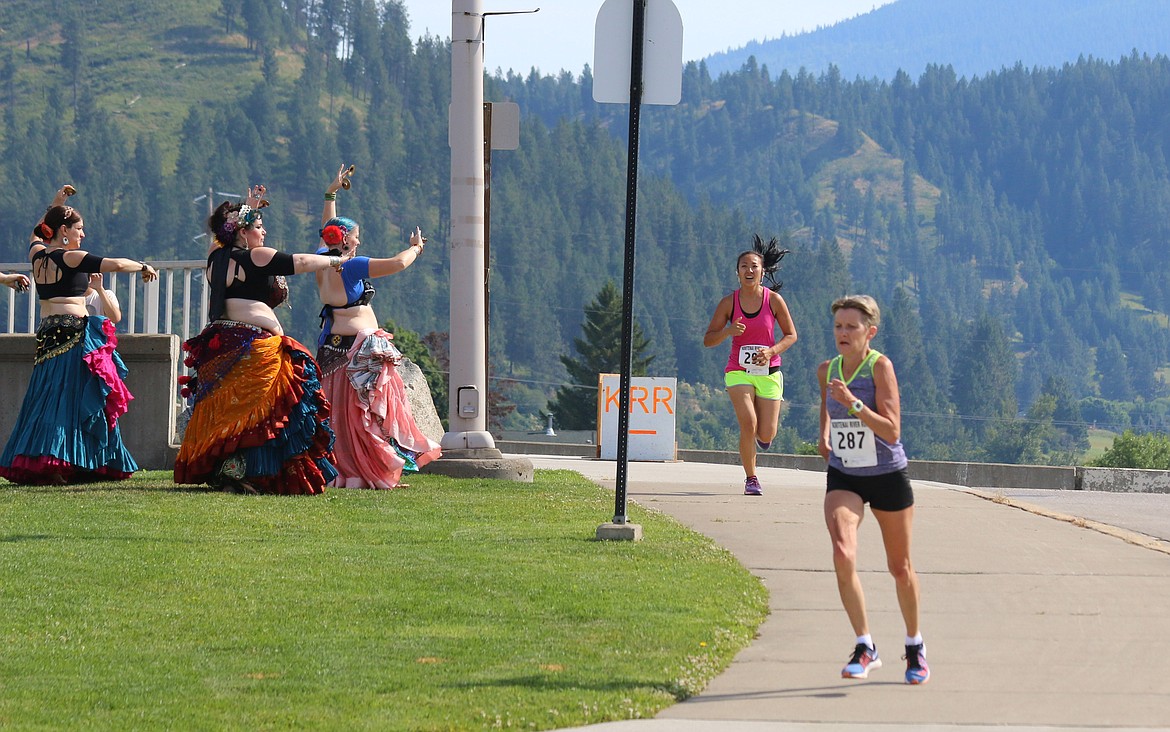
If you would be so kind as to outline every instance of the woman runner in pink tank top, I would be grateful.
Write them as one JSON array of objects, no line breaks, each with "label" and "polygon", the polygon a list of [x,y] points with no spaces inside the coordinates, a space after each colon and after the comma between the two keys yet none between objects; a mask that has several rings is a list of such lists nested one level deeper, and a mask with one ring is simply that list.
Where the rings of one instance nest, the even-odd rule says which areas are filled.
[{"label": "woman runner in pink tank top", "polygon": [[[781,354],[797,342],[797,333],[785,301],[776,291],[780,286],[774,283],[771,289],[764,285],[765,274],[770,279],[786,252],[773,237],[766,245],[758,235],[754,237],[753,248],[740,254],[737,259],[737,272],[740,288],[719,302],[703,340],[705,347],[714,347],[731,337],[732,343],[725,373],[725,384],[735,412],[740,431],[738,448],[745,473],[745,495],[762,495],[762,489],[756,474],[756,450],[766,450],[776,435],[783,397],[783,376],[780,370]],[[777,325],[781,333],[778,341],[775,333]]]}]

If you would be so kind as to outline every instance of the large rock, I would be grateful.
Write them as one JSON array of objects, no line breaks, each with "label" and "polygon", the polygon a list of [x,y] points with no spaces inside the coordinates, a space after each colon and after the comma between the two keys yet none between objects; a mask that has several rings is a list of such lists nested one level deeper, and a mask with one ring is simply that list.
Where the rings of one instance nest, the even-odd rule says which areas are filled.
[{"label": "large rock", "polygon": [[440,442],[445,432],[436,409],[429,387],[422,371],[416,364],[404,356],[398,367],[399,374],[402,379],[415,422],[422,432],[435,442]]}]

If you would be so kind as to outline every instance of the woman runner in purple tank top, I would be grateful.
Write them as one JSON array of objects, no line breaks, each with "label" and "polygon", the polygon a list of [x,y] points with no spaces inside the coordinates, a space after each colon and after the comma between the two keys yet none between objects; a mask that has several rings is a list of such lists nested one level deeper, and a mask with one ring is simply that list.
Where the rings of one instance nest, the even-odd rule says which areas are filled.
[{"label": "woman runner in purple tank top", "polygon": [[898,603],[905,625],[905,683],[916,685],[928,682],[930,674],[919,624],[919,582],[910,557],[914,502],[905,453],[900,441],[900,395],[894,367],[890,359],[870,347],[880,325],[880,310],[875,300],[866,294],[839,298],[832,305],[837,356],[820,364],[817,374],[821,395],[819,453],[828,462],[824,514],[833,549],[833,561],[840,598],[857,638],[850,659],[841,672],[844,678],[862,679],[882,664],[870,634],[863,591],[857,569],[858,533],[867,502],[881,532],[889,571],[895,581]]},{"label": "woman runner in purple tank top", "polygon": [[[787,250],[781,249],[775,237],[765,244],[758,235],[754,237],[753,248],[740,254],[737,259],[737,272],[740,288],[720,300],[704,337],[704,346],[713,347],[731,338],[732,344],[725,372],[725,384],[735,412],[740,431],[738,448],[745,473],[745,495],[762,495],[762,490],[756,472],[756,450],[766,450],[776,435],[783,397],[783,376],[780,370],[781,354],[797,342],[797,333],[785,301],[778,293],[780,285],[771,278]],[[774,283],[770,289],[763,284],[765,274]],[[779,341],[775,335],[777,326],[781,332]]]}]

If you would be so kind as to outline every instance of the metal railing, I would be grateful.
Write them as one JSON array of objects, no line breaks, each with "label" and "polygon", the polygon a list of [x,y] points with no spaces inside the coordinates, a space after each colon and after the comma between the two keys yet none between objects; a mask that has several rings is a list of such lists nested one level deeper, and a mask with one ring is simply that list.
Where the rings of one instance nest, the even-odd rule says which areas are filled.
[{"label": "metal railing", "polygon": [[[207,321],[209,297],[204,275],[205,260],[182,260],[178,261],[149,261],[159,271],[159,279],[146,284],[138,274],[110,273],[105,275],[106,287],[114,292],[121,306],[122,319],[117,325],[117,332],[150,334],[169,333],[177,335],[186,340],[199,331]],[[4,325],[3,333],[34,333],[39,319],[40,307],[34,285],[24,294],[0,285],[0,324]],[[25,274],[31,277],[31,265],[27,262],[17,263],[0,263],[0,272]],[[176,294],[180,301],[176,307]]]}]

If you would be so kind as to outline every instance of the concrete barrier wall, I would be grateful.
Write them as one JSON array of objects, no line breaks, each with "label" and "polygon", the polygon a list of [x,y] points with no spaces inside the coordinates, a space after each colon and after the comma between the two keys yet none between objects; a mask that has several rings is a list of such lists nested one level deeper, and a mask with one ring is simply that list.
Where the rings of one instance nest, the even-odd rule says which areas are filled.
[{"label": "concrete barrier wall", "polygon": [[1170,493],[1170,471],[1103,468],[1081,468],[1081,489],[1095,491],[1153,493]]},{"label": "concrete barrier wall", "polygon": [[930,481],[970,487],[1020,487],[1059,490],[1078,490],[1078,468],[1073,466],[1039,466],[981,463],[926,461],[911,460],[908,470],[912,479]]},{"label": "concrete barrier wall", "polygon": [[[130,371],[125,383],[134,397],[127,413],[119,421],[124,443],[143,469],[173,469],[177,449],[172,444],[174,432],[176,405],[176,369],[179,359],[179,338],[174,335],[143,335],[119,334],[117,350]],[[7,442],[16,420],[32,371],[36,345],[34,334],[0,334],[0,421],[0,438]]]},{"label": "concrete barrier wall", "polygon": [[[1014,488],[1161,493],[1170,493],[1170,471],[1119,469],[1064,466],[1041,466],[911,460],[908,467],[912,480],[928,481],[975,488]],[[504,453],[596,457],[595,445],[511,441],[497,441],[497,447]],[[824,472],[826,463],[818,456],[792,455],[765,453],[757,456],[757,464],[761,466]],[[740,460],[737,451],[678,450],[678,458],[683,461],[733,465],[739,466]]]},{"label": "concrete barrier wall", "polygon": [[[120,424],[127,448],[144,469],[172,470],[178,446],[174,444],[176,416],[176,385],[174,377],[180,357],[179,338],[174,335],[145,335],[119,334],[118,350],[130,372],[126,382],[135,399]],[[982,488],[1022,488],[1161,493],[1170,493],[1170,471],[925,461],[911,460],[909,468],[911,479]],[[31,375],[36,336],[25,334],[0,334],[0,438],[7,442]],[[597,445],[538,441],[497,440],[496,446],[508,454],[558,455],[597,458]],[[824,472],[825,464],[819,456],[764,453],[757,457],[759,466]],[[678,460],[739,466],[739,453],[728,451],[678,450]]]}]

